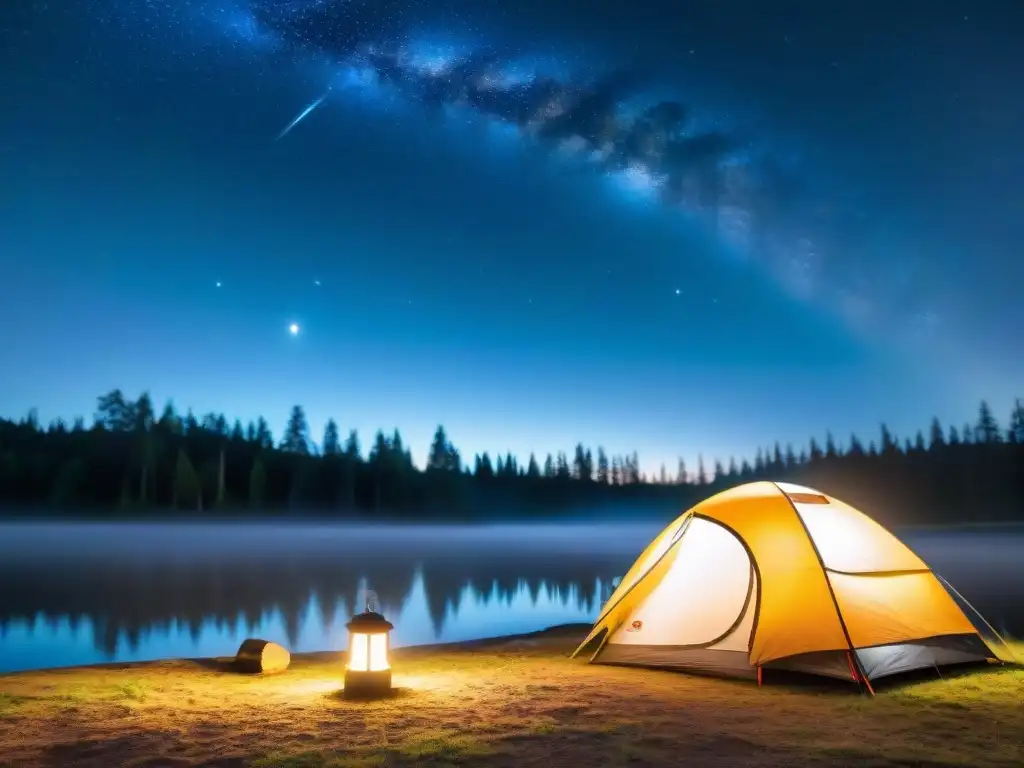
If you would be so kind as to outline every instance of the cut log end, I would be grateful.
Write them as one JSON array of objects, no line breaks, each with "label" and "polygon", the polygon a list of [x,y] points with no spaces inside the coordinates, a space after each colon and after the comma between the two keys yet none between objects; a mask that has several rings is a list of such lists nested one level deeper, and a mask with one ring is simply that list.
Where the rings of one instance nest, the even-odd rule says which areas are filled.
[{"label": "cut log end", "polygon": [[250,673],[269,674],[279,673],[287,670],[290,663],[290,652],[281,645],[261,639],[249,638],[242,643],[236,655],[235,663],[237,670]]}]

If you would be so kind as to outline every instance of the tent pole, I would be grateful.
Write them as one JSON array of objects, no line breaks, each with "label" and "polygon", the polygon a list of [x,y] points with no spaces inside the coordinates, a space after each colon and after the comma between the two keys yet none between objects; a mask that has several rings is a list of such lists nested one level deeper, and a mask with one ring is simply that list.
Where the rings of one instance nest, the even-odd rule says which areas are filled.
[{"label": "tent pole", "polygon": [[605,633],[605,634],[597,648],[594,652],[592,656],[590,657],[589,662],[593,662],[594,660],[603,648],[603,647],[607,642],[611,634],[611,630]]}]

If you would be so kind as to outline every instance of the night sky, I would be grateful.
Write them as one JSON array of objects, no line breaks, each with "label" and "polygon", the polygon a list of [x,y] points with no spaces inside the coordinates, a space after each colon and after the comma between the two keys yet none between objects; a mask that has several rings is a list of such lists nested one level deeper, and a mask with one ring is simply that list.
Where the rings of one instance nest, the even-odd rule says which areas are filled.
[{"label": "night sky", "polygon": [[35,406],[41,419],[92,415],[96,395],[115,387],[242,420],[265,414],[278,437],[291,404],[305,405],[316,440],[329,416],[360,431],[365,447],[377,428],[400,428],[420,464],[439,421],[464,453],[568,450],[578,441],[620,452],[638,450],[642,466],[751,454],[758,445],[857,432],[869,439],[883,420],[903,436],[935,415],[961,425],[987,397],[1003,422],[1024,381],[1022,223],[1024,219],[1024,5],[1012,2],[852,2],[493,0],[254,0],[25,0],[0,7],[0,415],[19,417]]}]

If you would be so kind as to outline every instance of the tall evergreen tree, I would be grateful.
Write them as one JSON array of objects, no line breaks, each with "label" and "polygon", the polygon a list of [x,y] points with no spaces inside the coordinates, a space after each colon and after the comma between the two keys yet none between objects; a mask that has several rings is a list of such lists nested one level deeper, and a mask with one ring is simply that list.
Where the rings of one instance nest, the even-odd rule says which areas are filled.
[{"label": "tall evergreen tree", "polygon": [[1008,442],[1014,443],[1020,445],[1024,445],[1024,401],[1018,398],[1015,401],[1014,407],[1011,413],[1010,424],[1008,431]]},{"label": "tall evergreen tree", "polygon": [[526,476],[533,479],[540,477],[540,471],[534,453],[530,453]]},{"label": "tall evergreen tree", "polygon": [[134,405],[125,396],[121,389],[115,389],[98,398],[97,403],[96,423],[109,431],[116,432],[129,432],[135,429],[137,420]]},{"label": "tall evergreen tree", "polygon": [[677,463],[677,469],[675,483],[681,486],[687,484],[687,471],[685,462],[683,458],[679,456]]},{"label": "tall evergreen tree", "polygon": [[304,410],[301,405],[294,405],[291,411],[281,445],[281,450],[291,453],[305,455],[309,455],[309,429]]},{"label": "tall evergreen tree", "polygon": [[337,456],[341,454],[341,448],[339,431],[338,426],[334,419],[330,418],[326,423],[322,445],[322,454],[325,456]]},{"label": "tall evergreen tree", "polygon": [[975,430],[976,443],[995,444],[1001,442],[1001,433],[997,422],[987,402],[983,400],[979,407],[979,412],[977,424]]},{"label": "tall evergreen tree", "polygon": [[702,454],[698,454],[698,464],[696,482],[697,485],[702,487],[708,485],[709,481],[706,473]]},{"label": "tall evergreen tree", "polygon": [[270,449],[274,447],[274,442],[272,434],[265,419],[262,416],[257,419],[256,426],[256,437],[255,441],[261,448]]}]

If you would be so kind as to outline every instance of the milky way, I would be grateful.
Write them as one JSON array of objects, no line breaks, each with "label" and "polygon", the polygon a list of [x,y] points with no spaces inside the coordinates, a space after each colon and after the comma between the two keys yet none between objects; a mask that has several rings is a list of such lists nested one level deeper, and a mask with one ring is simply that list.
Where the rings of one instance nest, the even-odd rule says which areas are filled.
[{"label": "milky way", "polygon": [[[420,105],[424,112],[464,109],[511,127],[522,139],[588,165],[596,173],[684,215],[716,236],[724,249],[751,259],[796,297],[812,301],[838,313],[852,327],[865,328],[895,321],[905,330],[935,322],[930,308],[884,292],[885,287],[858,274],[858,254],[835,233],[849,230],[849,222],[837,221],[837,206],[824,204],[804,178],[771,153],[762,137],[736,134],[724,128],[702,130],[695,125],[692,106],[679,99],[649,98],[651,78],[634,71],[610,71],[576,76],[540,70],[528,51],[451,44],[443,53],[424,43],[424,21],[434,8],[391,0],[293,0],[232,6],[189,3],[167,12],[180,24],[206,24],[222,35],[222,44],[242,47],[255,61],[288,60],[293,67],[313,58],[328,62],[333,98],[344,98],[346,89],[389,90]],[[324,101],[320,95],[276,136],[282,138]]]}]

